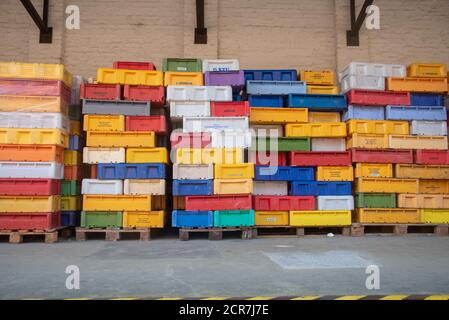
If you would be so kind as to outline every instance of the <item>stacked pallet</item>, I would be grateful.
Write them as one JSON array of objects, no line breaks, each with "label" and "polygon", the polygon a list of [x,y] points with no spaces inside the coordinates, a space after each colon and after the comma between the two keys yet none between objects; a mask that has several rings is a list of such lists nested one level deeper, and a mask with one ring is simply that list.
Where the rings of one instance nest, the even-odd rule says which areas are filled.
[{"label": "stacked pallet", "polygon": [[[254,167],[252,163],[244,163],[245,151],[251,144],[248,119],[249,115],[249,107],[247,102],[232,101],[233,94],[237,97],[244,86],[243,72],[239,70],[238,60],[206,60],[202,62],[205,75],[205,86],[169,86],[167,95],[170,102],[171,117],[175,127],[180,128],[172,133],[171,140],[174,157],[173,180],[174,209],[172,216],[172,226],[179,228],[233,228],[248,227],[254,225],[254,213],[251,209],[251,195],[253,188]],[[181,65],[183,59],[177,59],[177,67],[189,71],[188,59]],[[202,63],[198,59],[197,66]]]},{"label": "stacked pallet", "polygon": [[61,224],[61,200],[60,196],[61,188],[61,181],[64,176],[64,148],[68,147],[70,124],[68,118],[72,78],[63,65],[16,63],[0,63],[0,212],[0,229],[12,231],[16,230],[47,231],[59,228]]},{"label": "stacked pallet", "polygon": [[155,70],[153,63],[123,62],[114,62],[114,69],[98,68],[96,84],[84,84],[81,88],[81,97],[83,101],[84,129],[88,134],[83,156],[84,163],[90,166],[90,179],[84,179],[82,184],[83,204],[83,211],[81,219],[81,228],[100,230],[112,228],[125,230],[138,229],[163,228],[165,219],[166,166],[168,162],[168,151],[166,147],[157,147],[157,139],[162,145],[167,131],[166,118],[163,111],[165,100],[165,90],[163,84],[163,72]]}]

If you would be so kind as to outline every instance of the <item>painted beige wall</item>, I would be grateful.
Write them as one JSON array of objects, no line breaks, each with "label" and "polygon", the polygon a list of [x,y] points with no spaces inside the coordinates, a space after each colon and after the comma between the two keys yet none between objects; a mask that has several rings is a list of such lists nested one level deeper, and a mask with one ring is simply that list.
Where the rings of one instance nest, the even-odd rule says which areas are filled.
[{"label": "painted beige wall", "polygon": [[[66,64],[71,72],[89,77],[95,76],[95,68],[110,66],[114,60],[151,60],[160,68],[163,57],[234,58],[240,59],[242,68],[312,68],[341,70],[349,61],[365,61],[408,64],[415,61],[424,61],[449,64],[449,0],[374,0],[381,10],[381,30],[361,30],[361,47],[351,48],[346,47],[346,31],[349,27],[349,0],[206,0],[206,23],[209,41],[207,45],[193,45],[193,32],[195,25],[195,0],[58,0],[51,0],[50,24],[54,29],[54,40],[52,44],[38,44],[38,30],[18,0],[1,0],[0,5],[0,61],[24,61]],[[64,29],[65,7],[71,4],[79,5],[81,12],[81,30],[68,30]],[[40,1],[34,1],[39,9]],[[363,1],[357,0],[359,8]]]}]

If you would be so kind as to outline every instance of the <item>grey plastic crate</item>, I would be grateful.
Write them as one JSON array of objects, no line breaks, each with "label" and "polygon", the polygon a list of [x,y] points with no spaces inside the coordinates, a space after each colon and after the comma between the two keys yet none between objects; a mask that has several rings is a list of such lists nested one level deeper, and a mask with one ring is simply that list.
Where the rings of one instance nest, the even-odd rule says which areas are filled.
[{"label": "grey plastic crate", "polygon": [[83,114],[113,115],[138,116],[150,116],[151,106],[150,102],[144,102],[122,101],[111,101],[91,100],[87,99],[83,101]]}]

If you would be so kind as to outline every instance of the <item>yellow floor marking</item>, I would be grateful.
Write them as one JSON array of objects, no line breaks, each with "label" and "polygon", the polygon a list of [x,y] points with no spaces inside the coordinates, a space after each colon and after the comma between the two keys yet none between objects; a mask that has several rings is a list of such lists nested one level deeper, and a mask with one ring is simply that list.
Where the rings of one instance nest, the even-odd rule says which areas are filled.
[{"label": "yellow floor marking", "polygon": [[352,296],[346,296],[340,297],[334,300],[359,300],[367,296],[361,295],[354,295]]},{"label": "yellow floor marking", "polygon": [[449,295],[433,295],[431,296],[430,296],[424,299],[427,300],[449,300]]},{"label": "yellow floor marking", "polygon": [[256,296],[258,297],[253,297],[245,300],[247,300],[271,300],[275,298],[276,297],[268,297]]},{"label": "yellow floor marking", "polygon": [[410,295],[388,295],[390,296],[386,296],[380,299],[381,300],[402,300],[408,297]]},{"label": "yellow floor marking", "polygon": [[227,297],[208,297],[210,298],[201,299],[204,300],[225,300],[229,298]]},{"label": "yellow floor marking", "polygon": [[299,297],[291,299],[292,300],[303,300],[301,301],[310,300],[315,300],[321,297],[322,296],[302,296],[304,297]]}]

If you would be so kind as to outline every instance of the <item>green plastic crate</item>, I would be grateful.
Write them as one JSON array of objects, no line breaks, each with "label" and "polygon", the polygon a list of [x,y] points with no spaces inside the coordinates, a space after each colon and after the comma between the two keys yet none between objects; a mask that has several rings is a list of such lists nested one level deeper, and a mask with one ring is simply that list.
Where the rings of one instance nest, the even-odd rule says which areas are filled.
[{"label": "green plastic crate", "polygon": [[239,227],[243,226],[248,227],[255,225],[255,214],[254,210],[229,210],[225,211],[214,211],[214,227]]},{"label": "green plastic crate", "polygon": [[123,225],[123,216],[122,212],[82,212],[81,217],[81,227],[88,228],[121,228]]},{"label": "green plastic crate", "polygon": [[259,144],[261,139],[253,140],[251,151],[267,151],[267,150],[283,152],[298,151],[311,151],[311,138],[277,138],[278,145],[275,144],[275,140],[270,139],[266,139],[265,145],[262,141],[262,145],[260,147]]},{"label": "green plastic crate", "polygon": [[396,208],[397,206],[396,198],[396,194],[392,193],[387,193],[383,194],[379,193],[356,193],[356,207],[359,208]]},{"label": "green plastic crate", "polygon": [[169,71],[178,72],[202,72],[202,62],[200,59],[180,58],[167,58],[163,60],[163,71],[165,72]]},{"label": "green plastic crate", "polygon": [[81,193],[81,185],[79,181],[71,180],[65,180],[61,182],[61,196],[73,196],[80,195]]}]

